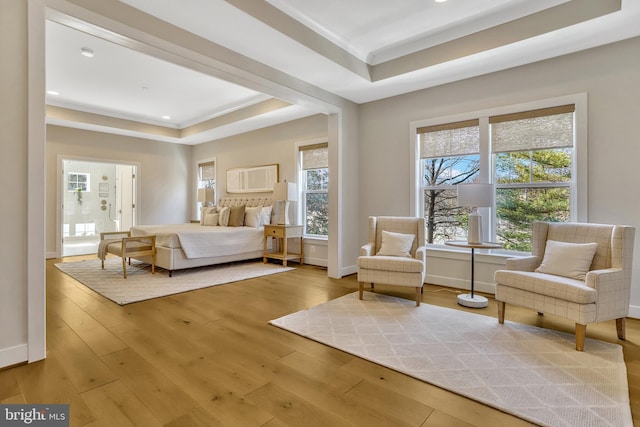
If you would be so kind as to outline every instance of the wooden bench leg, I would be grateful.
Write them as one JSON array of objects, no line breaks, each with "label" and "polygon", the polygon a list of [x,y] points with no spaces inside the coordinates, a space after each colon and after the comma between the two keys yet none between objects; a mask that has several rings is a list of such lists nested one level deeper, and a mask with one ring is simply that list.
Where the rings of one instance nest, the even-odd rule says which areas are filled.
[{"label": "wooden bench leg", "polygon": [[125,280],[127,277],[127,272],[126,263],[127,265],[126,259],[124,256],[122,259],[123,275]]}]

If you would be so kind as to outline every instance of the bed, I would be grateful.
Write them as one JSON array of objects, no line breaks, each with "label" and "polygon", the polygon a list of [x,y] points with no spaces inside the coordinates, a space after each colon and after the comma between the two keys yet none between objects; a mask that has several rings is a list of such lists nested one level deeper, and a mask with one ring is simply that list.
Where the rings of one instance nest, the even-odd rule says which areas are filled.
[{"label": "bed", "polygon": [[[182,224],[150,225],[133,226],[130,230],[132,236],[156,236],[156,253],[155,262],[156,266],[168,270],[170,276],[177,270],[251,259],[262,258],[264,253],[264,224],[272,219],[271,199],[263,198],[222,198],[217,207],[206,207],[202,209],[202,218],[200,222]],[[151,258],[140,257],[141,261],[150,262]],[[267,249],[271,249],[271,239],[267,240]],[[229,215],[225,222],[224,216],[227,211]],[[242,218],[239,217],[242,210]],[[222,220],[223,225],[219,225]]]}]

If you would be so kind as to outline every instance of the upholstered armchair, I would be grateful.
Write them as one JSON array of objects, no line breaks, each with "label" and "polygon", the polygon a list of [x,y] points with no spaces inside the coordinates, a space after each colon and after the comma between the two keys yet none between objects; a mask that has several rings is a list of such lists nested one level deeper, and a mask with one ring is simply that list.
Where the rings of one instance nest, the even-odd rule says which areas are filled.
[{"label": "upholstered armchair", "polygon": [[531,308],[541,314],[552,314],[575,321],[576,350],[583,351],[587,324],[615,319],[618,337],[625,340],[625,319],[629,311],[632,264],[635,228],[627,226],[581,223],[558,223],[534,222],[532,226],[532,255],[528,257],[507,259],[506,270],[500,270],[495,273],[496,288],[495,297],[498,302],[499,323],[504,323],[505,303]]},{"label": "upholstered armchair", "polygon": [[364,282],[370,283],[373,289],[375,283],[394,286],[399,286],[415,288],[416,307],[420,305],[421,297],[425,275],[426,257],[426,250],[424,244],[424,219],[417,217],[391,217],[385,216],[373,217],[369,217],[368,243],[360,248],[360,255],[357,260],[359,288],[359,299],[363,299]]}]

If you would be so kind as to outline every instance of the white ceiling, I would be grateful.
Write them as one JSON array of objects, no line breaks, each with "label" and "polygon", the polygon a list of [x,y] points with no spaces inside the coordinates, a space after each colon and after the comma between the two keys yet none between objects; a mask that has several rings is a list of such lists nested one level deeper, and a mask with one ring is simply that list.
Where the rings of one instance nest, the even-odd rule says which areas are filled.
[{"label": "white ceiling", "polygon": [[[426,0],[268,0],[259,2],[254,0],[119,0],[124,3],[311,85],[358,104],[525,64],[613,42],[640,35],[640,0],[449,0],[442,3]],[[97,125],[60,116],[50,118],[50,123],[112,132],[187,144],[195,144],[314,114],[321,110],[306,105],[260,108],[271,96],[142,53],[55,22],[47,22],[47,91],[56,91],[59,95],[46,95],[49,105],[144,123],[175,130],[166,134],[127,129],[114,123]],[[95,50],[93,59],[79,55],[82,46]],[[197,132],[174,133],[190,127],[197,127]],[[196,126],[205,121],[212,123],[207,126]]]}]

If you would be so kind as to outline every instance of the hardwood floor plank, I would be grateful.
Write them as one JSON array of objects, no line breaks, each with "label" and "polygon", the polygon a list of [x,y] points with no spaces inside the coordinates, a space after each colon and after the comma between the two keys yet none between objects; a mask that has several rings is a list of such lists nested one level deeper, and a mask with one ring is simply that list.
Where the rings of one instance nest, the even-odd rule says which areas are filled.
[{"label": "hardwood floor plank", "polygon": [[162,424],[137,398],[134,393],[118,380],[113,382],[86,392],[82,394],[82,397],[88,407],[91,411],[99,425],[104,426],[125,427],[150,426],[162,426]]},{"label": "hardwood floor plank", "polygon": [[104,362],[135,395],[160,422],[165,424],[189,412],[198,406],[185,392],[173,383],[160,371],[156,369],[147,361],[131,349],[127,349],[102,356]]}]

